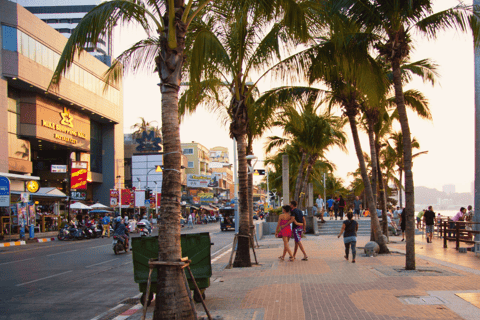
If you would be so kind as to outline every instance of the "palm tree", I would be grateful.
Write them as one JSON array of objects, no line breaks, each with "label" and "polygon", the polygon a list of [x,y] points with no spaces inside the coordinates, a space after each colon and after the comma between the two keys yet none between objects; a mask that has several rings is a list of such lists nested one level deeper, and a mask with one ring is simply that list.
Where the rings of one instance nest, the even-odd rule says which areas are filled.
[{"label": "palm tree", "polygon": [[[215,111],[222,112],[228,118],[230,135],[237,143],[238,160],[239,200],[240,219],[239,224],[239,238],[234,267],[251,267],[248,237],[250,228],[248,188],[247,161],[246,157],[248,141],[247,140],[252,113],[250,109],[255,100],[258,91],[256,85],[281,58],[281,46],[293,40],[292,35],[299,34],[294,30],[301,29],[302,37],[306,38],[306,27],[296,28],[300,26],[306,26],[306,19],[300,10],[293,16],[281,8],[288,2],[280,2],[280,11],[282,18],[291,20],[272,21],[253,5],[249,7],[241,6],[235,1],[228,2],[222,7],[215,8],[215,15],[207,16],[204,21],[200,21],[196,24],[189,52],[191,59],[188,70],[190,78],[190,85],[181,98],[181,114],[194,111],[197,106],[203,103]],[[250,83],[249,78],[262,71],[255,83]],[[286,28],[299,21],[294,29]],[[301,9],[301,2],[297,8]]]},{"label": "palm tree", "polygon": [[[274,137],[270,137],[270,143],[267,148],[267,152],[271,151],[273,147],[278,147],[290,142],[293,145],[297,146],[302,155],[302,159],[298,168],[298,172],[294,198],[297,202],[302,191],[306,194],[306,186],[311,176],[312,171],[318,159],[324,156],[325,152],[333,146],[339,147],[345,151],[346,135],[342,129],[346,122],[344,119],[325,113],[318,115],[317,113],[320,106],[315,104],[314,97],[305,97],[299,103],[300,112],[295,108],[291,106],[287,106],[284,111],[279,114],[278,119],[273,126],[279,126],[284,128],[284,132],[285,138]],[[303,175],[305,161],[306,163],[306,171]]]},{"label": "palm tree", "polygon": [[403,135],[405,185],[406,207],[406,270],[415,270],[414,221],[414,185],[412,167],[412,155],[411,134],[407,114],[403,90],[401,70],[401,63],[409,56],[412,45],[411,32],[417,32],[434,39],[440,31],[453,28],[466,32],[469,26],[473,31],[476,46],[479,42],[480,26],[478,12],[462,3],[444,11],[433,13],[432,0],[407,1],[401,0],[334,0],[334,9],[345,12],[356,21],[374,32],[378,38],[375,47],[382,56],[391,64],[395,94],[395,98],[401,127]]},{"label": "palm tree", "polygon": [[143,117],[140,117],[140,122],[136,123],[130,127],[135,130],[134,131],[132,135],[133,135],[133,138],[139,138],[141,137],[143,132],[147,132],[152,130],[153,127],[152,124],[157,121],[149,121],[151,122],[146,121]]}]

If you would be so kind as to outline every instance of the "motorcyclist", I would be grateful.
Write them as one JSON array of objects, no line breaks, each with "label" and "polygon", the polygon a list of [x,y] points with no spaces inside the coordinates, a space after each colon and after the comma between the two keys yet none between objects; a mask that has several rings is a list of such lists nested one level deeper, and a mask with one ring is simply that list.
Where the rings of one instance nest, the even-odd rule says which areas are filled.
[{"label": "motorcyclist", "polygon": [[123,219],[121,219],[119,223],[118,221],[115,226],[114,233],[114,235],[123,237],[125,240],[125,245],[127,249],[129,245],[129,239],[128,230],[125,225]]},{"label": "motorcyclist", "polygon": [[150,234],[152,231],[151,225],[150,223],[148,219],[147,220],[147,216],[143,216],[142,220],[138,223],[144,223],[147,228]]}]

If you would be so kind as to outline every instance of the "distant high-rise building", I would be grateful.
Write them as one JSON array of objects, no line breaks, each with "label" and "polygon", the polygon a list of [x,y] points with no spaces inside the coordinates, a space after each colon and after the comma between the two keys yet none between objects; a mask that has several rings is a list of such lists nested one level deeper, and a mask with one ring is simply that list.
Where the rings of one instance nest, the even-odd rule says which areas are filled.
[{"label": "distant high-rise building", "polygon": [[[68,38],[84,16],[97,5],[101,3],[101,0],[15,0],[10,0],[21,5],[40,19],[63,35]],[[111,66],[112,46],[112,38],[106,35],[105,39],[102,39],[96,48],[92,46],[87,46],[85,50],[107,65]]]},{"label": "distant high-rise building", "polygon": [[473,180],[471,183],[471,193],[474,194],[475,192],[475,183]]},{"label": "distant high-rise building", "polygon": [[452,194],[456,192],[455,185],[451,184],[447,185],[443,185],[443,192],[447,193],[448,194]]}]

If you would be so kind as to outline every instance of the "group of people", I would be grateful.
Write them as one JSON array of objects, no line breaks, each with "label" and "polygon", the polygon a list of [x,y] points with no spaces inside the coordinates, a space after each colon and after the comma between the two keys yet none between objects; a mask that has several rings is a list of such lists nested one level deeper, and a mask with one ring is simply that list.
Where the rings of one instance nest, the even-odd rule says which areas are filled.
[{"label": "group of people", "polygon": [[319,194],[317,199],[315,201],[314,212],[320,212],[321,223],[324,223],[323,213],[325,212],[324,208],[326,208],[326,211],[331,220],[340,218],[342,221],[346,211],[353,211],[351,213],[359,219],[361,214],[362,203],[358,196],[356,196],[349,210],[346,202],[342,195],[329,197],[326,202],[324,200],[320,194]]},{"label": "group of people", "polygon": [[[282,206],[282,213],[279,217],[276,229],[275,236],[283,239],[284,246],[283,253],[279,258],[280,260],[284,260],[287,253],[289,254],[289,261],[295,261],[298,249],[300,249],[304,256],[301,260],[307,261],[308,257],[302,243],[302,236],[306,227],[306,221],[303,212],[297,208],[297,204],[296,201],[291,201],[289,205]],[[345,247],[345,259],[349,261],[349,252],[351,247],[352,253],[352,262],[355,263],[356,251],[356,237],[358,229],[358,222],[353,219],[353,212],[351,211],[347,213],[347,219],[343,222],[341,231],[338,236],[340,238],[343,234]],[[289,244],[289,239],[293,236],[295,243],[293,254],[290,249]]]}]

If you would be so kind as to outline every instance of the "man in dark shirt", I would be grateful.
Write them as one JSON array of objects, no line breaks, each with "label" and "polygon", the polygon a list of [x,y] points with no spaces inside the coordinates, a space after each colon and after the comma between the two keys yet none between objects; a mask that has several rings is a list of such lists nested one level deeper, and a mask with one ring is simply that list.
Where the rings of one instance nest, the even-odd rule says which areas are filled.
[{"label": "man in dark shirt", "polygon": [[292,209],[290,214],[291,216],[290,223],[293,223],[292,234],[293,232],[295,242],[295,246],[293,256],[294,260],[299,247],[303,254],[304,254],[304,258],[301,260],[307,261],[308,258],[301,241],[302,235],[306,227],[306,221],[303,214],[301,210],[298,209],[296,201],[290,201],[290,205]]},{"label": "man in dark shirt", "polygon": [[433,211],[432,206],[429,206],[427,211],[424,212],[423,219],[424,224],[426,227],[426,233],[427,243],[431,243],[433,238],[433,232],[435,221],[435,214]]}]

